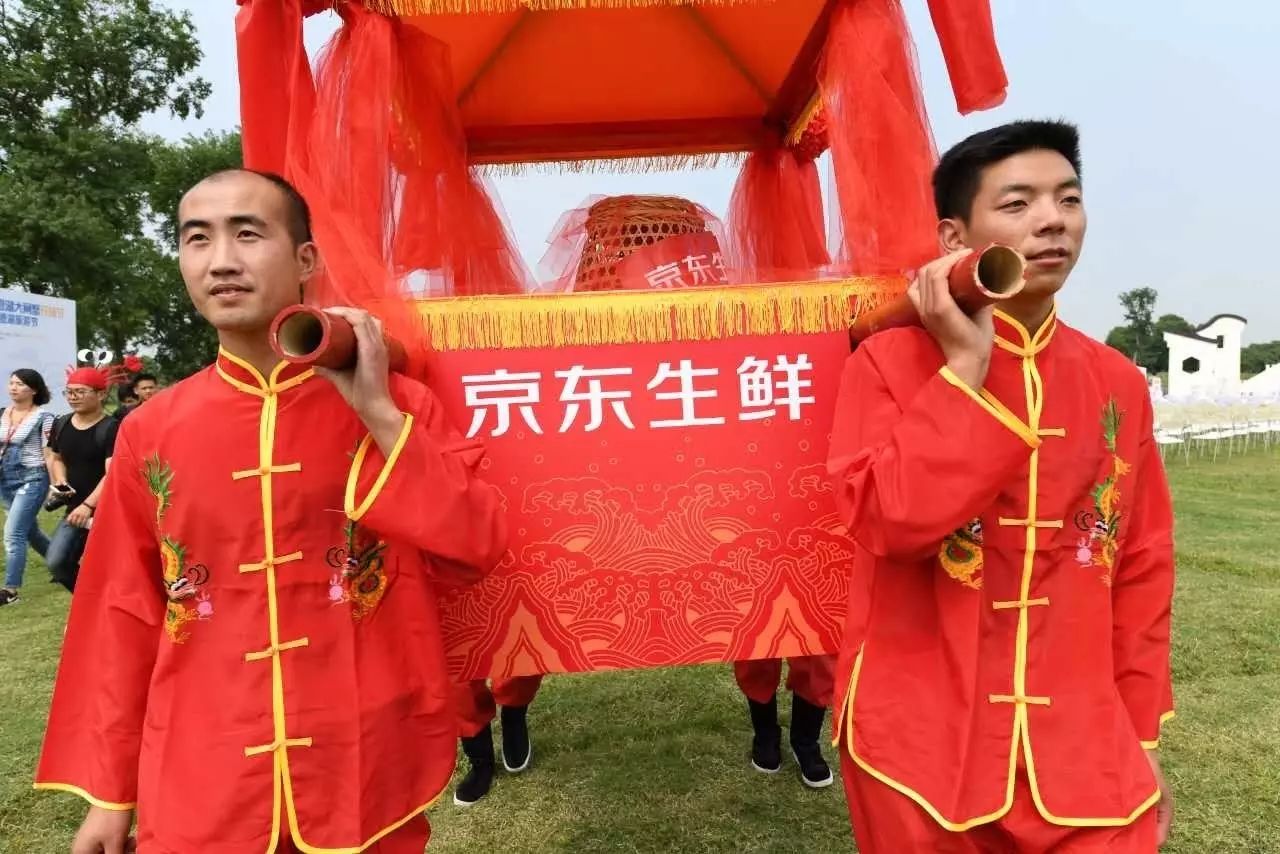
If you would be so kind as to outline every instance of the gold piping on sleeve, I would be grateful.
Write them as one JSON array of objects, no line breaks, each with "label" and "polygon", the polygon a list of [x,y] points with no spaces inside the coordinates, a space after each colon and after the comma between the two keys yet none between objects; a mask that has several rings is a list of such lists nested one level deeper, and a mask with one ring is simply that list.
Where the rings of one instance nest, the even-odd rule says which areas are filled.
[{"label": "gold piping on sleeve", "polygon": [[1158,748],[1162,737],[1162,732],[1164,724],[1175,717],[1175,710],[1169,710],[1162,714],[1158,720],[1157,733],[1157,738],[1150,741],[1141,741],[1140,743],[1143,748],[1147,750],[1153,750]]},{"label": "gold piping on sleeve", "polygon": [[345,494],[344,509],[347,516],[353,521],[357,522],[365,516],[383,489],[410,435],[414,420],[412,414],[404,413],[405,418],[403,426],[397,440],[378,475],[368,495],[357,506],[356,495],[359,477],[369,450],[373,443],[373,435],[366,435],[359,446],[349,472]]},{"label": "gold piping on sleeve", "polygon": [[66,792],[77,795],[95,807],[115,811],[130,811],[136,809],[136,803],[117,803],[100,799],[81,788],[72,784],[53,782],[38,782],[33,785],[34,790],[57,791]]}]

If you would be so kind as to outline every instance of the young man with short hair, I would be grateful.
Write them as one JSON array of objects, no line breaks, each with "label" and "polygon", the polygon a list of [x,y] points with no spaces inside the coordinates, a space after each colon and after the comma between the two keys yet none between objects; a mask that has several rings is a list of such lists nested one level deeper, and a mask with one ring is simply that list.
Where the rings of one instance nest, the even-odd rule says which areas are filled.
[{"label": "young man with short hair", "polygon": [[132,384],[132,390],[134,395],[138,400],[139,405],[148,402],[160,389],[157,377],[149,373],[140,373],[133,378]]},{"label": "young man with short hair", "polygon": [[[1152,852],[1167,832],[1171,806],[1155,754],[1162,724],[1172,713],[1169,660],[1170,610],[1174,577],[1170,497],[1153,433],[1152,410],[1145,380],[1125,357],[1058,321],[1054,300],[1080,255],[1086,226],[1076,129],[1060,122],[1018,122],[971,136],[943,156],[934,177],[942,257],[921,269],[908,289],[925,327],[885,331],[860,344],[845,367],[829,459],[841,511],[858,546],[852,590],[860,592],[849,616],[837,675],[836,732],[855,837],[863,852]],[[1028,260],[1025,289],[1001,307],[964,315],[949,294],[948,273],[961,257],[994,242],[1017,248]]]},{"label": "young man with short hair", "polygon": [[133,378],[127,386],[123,387],[120,392],[120,407],[116,413],[116,418],[121,421],[144,403],[151,399],[160,389],[157,378],[153,374],[145,373],[140,373]]},{"label": "young man with short hair", "polygon": [[123,422],[73,603],[36,786],[81,794],[91,805],[72,854],[123,851],[136,807],[138,850],[219,854],[334,851],[421,854],[430,830],[423,811],[447,786],[455,761],[456,724],[433,586],[452,577],[475,578],[491,569],[505,548],[504,516],[498,493],[475,476],[483,448],[452,431],[440,403],[427,387],[390,371],[380,323],[362,310],[330,309],[355,332],[359,361],[350,371],[309,370],[277,360],[268,341],[270,323],[306,286],[319,264],[305,201],[280,177],[236,169],[209,176],[180,201],[179,264],[194,307],[218,330],[218,362],[158,396]]}]

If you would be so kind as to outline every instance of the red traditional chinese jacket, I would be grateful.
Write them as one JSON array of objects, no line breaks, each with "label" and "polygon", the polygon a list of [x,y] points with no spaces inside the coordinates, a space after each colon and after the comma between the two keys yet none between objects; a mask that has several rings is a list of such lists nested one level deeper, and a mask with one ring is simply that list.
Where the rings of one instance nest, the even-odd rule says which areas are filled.
[{"label": "red traditional chinese jacket", "polygon": [[418,815],[445,788],[454,765],[456,732],[432,583],[485,573],[505,549],[504,519],[497,492],[473,476],[483,451],[451,431],[437,399],[422,385],[393,375],[392,394],[407,416],[399,441],[386,459],[332,384],[282,363],[269,379],[224,352],[215,365],[152,400],[124,423],[75,593],[36,787],[73,791],[99,806],[138,809],[140,849],[145,852],[271,852],[288,835],[305,851],[355,852]]},{"label": "red traditional chinese jacket", "polygon": [[1161,724],[1172,715],[1168,626],[1174,576],[1169,492],[1154,437],[1149,393],[1145,381],[1123,356],[1051,318],[1034,335],[998,312],[997,342],[985,388],[977,394],[944,367],[938,347],[923,329],[894,330],[870,338],[849,358],[843,377],[829,461],[842,514],[859,547],[845,636],[837,672],[835,740],[864,771],[911,798],[943,826],[956,831],[999,819],[1012,805],[1015,774],[1026,773],[1037,809],[1052,824],[1083,826],[1127,825],[1160,798],[1144,749],[1156,745]]}]

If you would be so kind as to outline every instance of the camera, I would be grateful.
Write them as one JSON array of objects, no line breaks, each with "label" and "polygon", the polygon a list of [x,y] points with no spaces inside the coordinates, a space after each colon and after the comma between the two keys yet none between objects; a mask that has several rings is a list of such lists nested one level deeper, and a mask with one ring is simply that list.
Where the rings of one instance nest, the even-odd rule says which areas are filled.
[{"label": "camera", "polygon": [[46,512],[50,512],[54,511],[70,502],[76,492],[69,486],[65,484],[54,485],[52,493],[44,503],[43,508]]}]

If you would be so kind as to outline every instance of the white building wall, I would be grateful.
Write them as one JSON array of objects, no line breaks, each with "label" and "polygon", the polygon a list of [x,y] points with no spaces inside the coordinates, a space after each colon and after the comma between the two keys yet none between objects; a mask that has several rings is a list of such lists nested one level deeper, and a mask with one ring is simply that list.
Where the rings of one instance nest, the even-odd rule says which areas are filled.
[{"label": "white building wall", "polygon": [[1244,381],[1241,385],[1242,394],[1248,398],[1258,400],[1274,400],[1280,398],[1280,364],[1276,364],[1267,367],[1264,371]]},{"label": "white building wall", "polygon": [[[1197,330],[1194,336],[1171,333],[1164,333],[1164,339],[1169,351],[1169,382],[1168,395],[1172,398],[1235,396],[1241,395],[1240,361],[1243,333],[1246,323],[1242,318],[1226,315],[1215,318]],[[1195,359],[1198,363],[1198,370],[1187,370],[1187,359]]]}]

